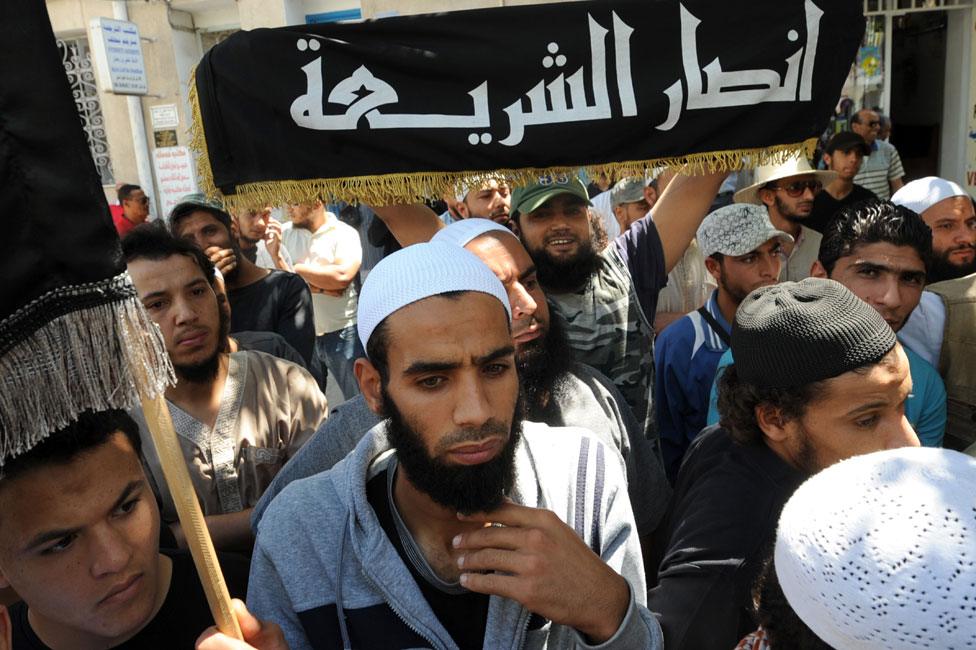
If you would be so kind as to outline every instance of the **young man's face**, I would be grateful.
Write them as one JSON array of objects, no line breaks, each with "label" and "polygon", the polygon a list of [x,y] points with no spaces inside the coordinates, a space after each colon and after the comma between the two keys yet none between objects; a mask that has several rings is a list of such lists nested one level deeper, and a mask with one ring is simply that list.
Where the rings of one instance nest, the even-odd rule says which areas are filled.
[{"label": "young man's face", "polygon": [[710,257],[706,261],[706,266],[718,283],[722,291],[728,294],[736,304],[741,303],[749,293],[760,287],[772,285],[778,282],[783,260],[782,244],[778,238],[769,240],[750,253],[739,256],[724,256],[720,262]]},{"label": "young man's face", "polygon": [[820,190],[818,181],[814,174],[804,174],[789,177],[775,181],[759,191],[760,198],[767,206],[771,212],[775,209],[779,216],[789,221],[800,223],[810,216],[813,209],[813,202],[816,195]]},{"label": "young man's face", "polygon": [[209,248],[215,246],[222,249],[234,249],[232,234],[224,224],[209,212],[204,210],[197,210],[181,218],[177,223],[175,235],[194,244],[200,250],[205,251]]},{"label": "young man's face", "polygon": [[925,266],[916,249],[910,246],[897,246],[885,241],[858,246],[851,255],[838,259],[829,277],[845,286],[861,299],[876,309],[895,332],[901,328],[919,302],[926,278]]},{"label": "young man's face", "polygon": [[271,209],[267,207],[260,209],[249,209],[240,211],[236,217],[240,238],[252,245],[256,244],[264,239],[267,230],[271,215]]},{"label": "young man's face", "polygon": [[[771,445],[795,466],[808,473],[814,473],[846,458],[871,452],[908,446],[919,446],[918,438],[904,414],[905,403],[913,389],[908,359],[900,345],[880,362],[866,370],[848,372],[826,381],[826,388],[815,397],[802,417],[786,422],[778,432],[782,440]],[[769,431],[764,425],[768,441]]]},{"label": "young man's face", "polygon": [[573,194],[560,194],[547,201],[534,211],[519,215],[519,226],[523,242],[533,258],[538,252],[558,261],[569,261],[591,247],[592,233],[590,227],[587,205],[583,200]]},{"label": "young man's face", "polygon": [[487,218],[507,226],[509,222],[509,214],[511,198],[509,185],[505,182],[492,179],[486,182],[479,188],[473,188],[468,192],[463,201],[457,204],[457,210],[462,218]]},{"label": "young man's face", "polygon": [[967,197],[951,197],[938,202],[921,213],[922,218],[931,229],[933,234],[933,254],[944,268],[954,270],[960,277],[976,270],[976,217],[971,200]]},{"label": "young man's face", "polygon": [[494,234],[489,233],[478,237],[464,246],[476,255],[487,265],[506,288],[512,310],[512,338],[518,351],[521,346],[537,339],[544,338],[548,329],[549,313],[546,297],[539,283],[535,266],[525,249],[515,236],[502,233]]},{"label": "young man's face", "polygon": [[643,199],[639,201],[624,203],[618,205],[613,208],[614,214],[617,221],[621,228],[621,231],[628,229],[631,224],[644,217],[650,211],[651,207],[647,200]]},{"label": "young man's face", "polygon": [[171,361],[178,368],[193,368],[209,362],[218,352],[221,334],[219,309],[215,292],[205,278],[199,266],[189,256],[178,254],[161,260],[135,259],[128,263],[128,270],[141,300],[153,320],[160,326]]},{"label": "young man's face", "polygon": [[849,151],[836,150],[832,153],[824,153],[824,160],[828,169],[837,172],[840,178],[844,180],[851,180],[856,176],[860,169],[863,159],[863,153],[860,148],[855,147]]},{"label": "young man's face", "polygon": [[13,588],[28,605],[32,626],[42,639],[59,643],[99,644],[107,648],[132,636],[149,622],[166,595],[168,576],[162,575],[158,550],[159,517],[153,494],[146,480],[138,456],[123,433],[117,432],[105,443],[76,457],[66,464],[49,464],[28,471],[0,487],[0,586]]},{"label": "young man's face", "polygon": [[[456,300],[435,296],[414,303],[397,311],[387,318],[387,359],[389,378],[386,390],[404,419],[419,436],[429,456],[449,466],[484,464],[498,456],[508,440],[518,395],[518,385],[513,344],[507,321],[507,313],[493,296],[469,291]],[[364,386],[364,393],[378,406],[376,386]]]}]

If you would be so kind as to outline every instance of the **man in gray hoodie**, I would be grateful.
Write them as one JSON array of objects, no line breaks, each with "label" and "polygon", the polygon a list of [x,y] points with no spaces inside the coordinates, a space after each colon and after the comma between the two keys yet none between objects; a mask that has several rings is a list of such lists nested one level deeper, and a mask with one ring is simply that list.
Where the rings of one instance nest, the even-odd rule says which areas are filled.
[{"label": "man in gray hoodie", "polygon": [[356,374],[369,407],[389,419],[376,426],[333,470],[292,482],[268,508],[259,526],[248,597],[249,608],[258,616],[280,624],[291,648],[393,647],[474,648],[662,648],[660,626],[644,606],[645,585],[636,531],[622,470],[612,451],[586,430],[523,422],[510,325],[512,314],[504,286],[476,256],[455,246],[432,243],[411,246],[379,263],[365,283],[359,305],[358,330],[369,358],[357,361]]}]

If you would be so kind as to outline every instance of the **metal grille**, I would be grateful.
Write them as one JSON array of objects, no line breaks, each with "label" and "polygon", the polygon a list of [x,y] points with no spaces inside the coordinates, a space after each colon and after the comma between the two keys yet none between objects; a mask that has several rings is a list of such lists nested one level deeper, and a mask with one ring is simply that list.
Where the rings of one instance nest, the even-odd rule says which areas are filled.
[{"label": "metal grille", "polygon": [[972,8],[974,4],[973,0],[864,0],[864,15],[896,15],[905,13],[937,10],[960,9]]},{"label": "metal grille", "polygon": [[111,165],[105,122],[100,103],[87,40],[81,39],[57,39],[57,45],[62,55],[63,63],[73,95],[77,111],[82,123],[90,151],[103,185],[114,185],[115,181]]}]

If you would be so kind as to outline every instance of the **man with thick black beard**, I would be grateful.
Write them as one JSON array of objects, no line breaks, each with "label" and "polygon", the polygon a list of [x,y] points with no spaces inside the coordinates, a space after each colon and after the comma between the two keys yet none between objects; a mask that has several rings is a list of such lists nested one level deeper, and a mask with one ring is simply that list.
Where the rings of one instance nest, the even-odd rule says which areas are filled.
[{"label": "man with thick black beard", "polygon": [[[161,329],[178,381],[164,395],[216,548],[223,550],[249,550],[253,541],[248,522],[251,510],[278,470],[304,443],[327,416],[327,404],[314,379],[304,368],[258,351],[227,352],[227,312],[219,308],[214,288],[214,266],[198,248],[153,226],[139,226],[123,239],[123,250],[133,284],[150,315]],[[130,413],[139,424],[150,478],[161,501],[161,517],[175,538],[163,541],[183,546],[182,533],[141,408]]]},{"label": "man with thick black beard", "polygon": [[433,242],[408,247],[381,261],[366,280],[360,297],[357,327],[368,357],[356,361],[356,375],[369,408],[390,419],[377,425],[344,460],[330,470],[292,483],[269,507],[259,526],[247,602],[253,614],[280,624],[291,648],[483,648],[663,648],[658,623],[643,605],[645,589],[638,542],[622,473],[610,450],[589,432],[522,421],[508,291],[479,258],[456,246]]},{"label": "man with thick black beard", "polygon": [[676,176],[648,215],[636,221],[602,251],[595,250],[589,217],[590,203],[583,183],[573,176],[544,177],[537,183],[514,189],[510,214],[519,227],[520,237],[538,270],[539,278],[557,318],[563,321],[570,345],[579,361],[590,365],[612,379],[638,417],[650,429],[654,426],[650,414],[653,355],[653,320],[659,291],[666,285],[668,274],[683,256],[726,175],[722,173],[703,176]]},{"label": "man with thick black beard", "polygon": [[[539,285],[531,258],[512,232],[488,219],[473,219],[456,222],[438,233],[433,240],[467,248],[490,268],[506,289],[513,316],[512,334],[520,383],[524,394],[526,419],[555,427],[578,426],[594,431],[602,441],[620,453],[626,470],[629,495],[640,535],[643,539],[656,528],[667,506],[670,490],[664,475],[656,439],[649,440],[612,382],[593,368],[575,361],[559,323],[551,319],[545,295]],[[371,410],[361,395],[342,404],[322,425],[317,433],[275,478],[255,508],[251,524],[256,531],[269,502],[291,482],[329,469],[349,453],[366,433],[381,421],[381,416]]]}]

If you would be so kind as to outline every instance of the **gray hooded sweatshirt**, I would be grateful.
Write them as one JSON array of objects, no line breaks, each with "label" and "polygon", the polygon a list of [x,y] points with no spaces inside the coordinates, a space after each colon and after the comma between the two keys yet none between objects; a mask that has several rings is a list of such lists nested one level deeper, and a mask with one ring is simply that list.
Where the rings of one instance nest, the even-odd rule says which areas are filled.
[{"label": "gray hooded sweatshirt", "polygon": [[[353,452],[330,470],[289,484],[268,508],[258,527],[246,604],[257,617],[279,623],[292,650],[311,648],[431,648],[449,650],[458,648],[431,609],[367,501],[366,483],[387,468],[391,455],[382,422],[361,440]],[[511,599],[491,596],[483,648],[493,650],[547,649],[660,650],[664,641],[657,621],[646,608],[646,588],[641,553],[623,473],[612,452],[589,431],[525,422],[516,453],[517,479],[511,498],[522,505],[552,510],[578,534],[606,563],[626,579],[631,589],[631,604],[616,634],[604,644],[592,647],[574,629],[542,620]]]}]

